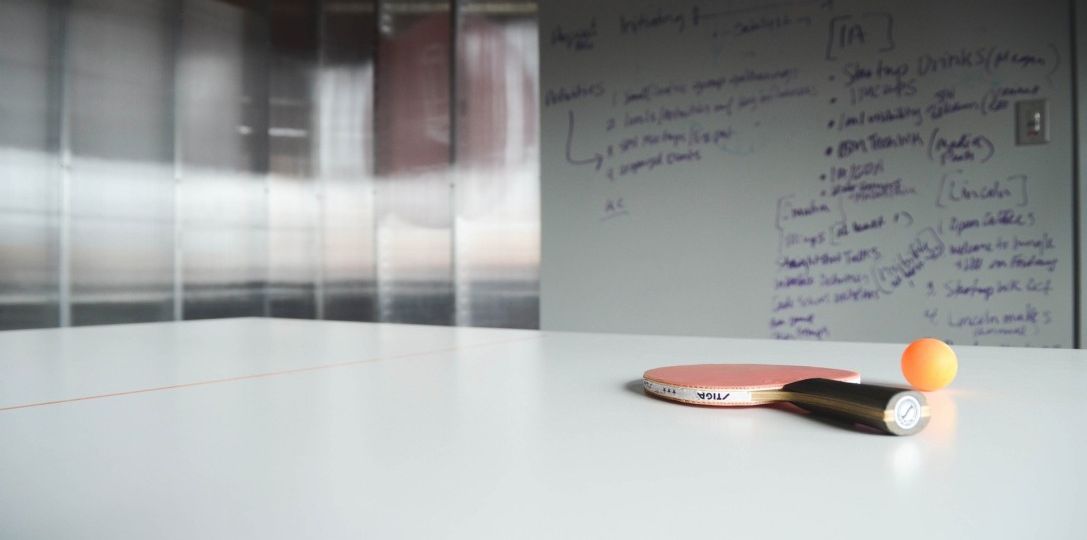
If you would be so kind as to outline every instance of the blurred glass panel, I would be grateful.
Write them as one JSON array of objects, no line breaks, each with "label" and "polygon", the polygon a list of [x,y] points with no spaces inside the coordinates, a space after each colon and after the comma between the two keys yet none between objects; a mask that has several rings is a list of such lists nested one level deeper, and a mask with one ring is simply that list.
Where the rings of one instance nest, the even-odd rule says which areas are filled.
[{"label": "blurred glass panel", "polygon": [[70,110],[71,171],[70,175],[71,227],[72,324],[89,324],[166,320],[173,317],[174,209],[173,152],[173,54],[175,5],[170,1],[73,0],[68,23],[67,75]]},{"label": "blurred glass panel", "polygon": [[264,169],[267,143],[267,122],[263,98],[267,75],[264,56],[267,36],[263,22],[254,14],[216,0],[185,0],[183,4],[177,77],[180,169],[179,208],[181,219],[182,271],[185,319],[264,315],[264,284],[267,274],[267,210]]},{"label": "blurred glass panel", "polygon": [[448,2],[424,1],[380,3],[376,99],[378,185],[376,195],[377,225],[377,251],[380,305],[379,309],[381,321],[429,324],[452,324],[454,305],[452,282],[452,235],[450,98],[451,14]]},{"label": "blurred glass panel", "polygon": [[374,51],[376,40],[376,6],[373,0],[323,1],[320,25],[321,54],[317,82],[318,113],[316,118],[319,144],[318,160],[321,200],[323,319],[376,321],[376,271],[374,251],[373,107]]},{"label": "blurred glass panel", "polygon": [[502,3],[469,0],[458,2],[457,67],[458,116],[455,129],[457,172],[455,195],[456,241],[457,323],[461,325],[524,328],[539,328],[539,236],[538,42],[535,1]]},{"label": "blurred glass panel", "polygon": [[318,59],[316,4],[305,0],[269,0],[268,5],[270,41],[269,80],[269,168],[268,199],[269,253],[268,316],[314,318],[319,316],[318,296],[320,261],[318,194],[313,153],[317,143],[314,134],[314,78]]},{"label": "blurred glass panel", "polygon": [[[535,2],[459,2],[455,33],[450,1],[302,0],[0,0],[0,328],[85,324],[258,315],[438,324],[537,327],[539,236]],[[453,121],[454,95],[461,95]]]},{"label": "blurred glass panel", "polygon": [[54,326],[59,324],[57,256],[57,223],[59,172],[55,143],[51,142],[50,121],[57,118],[59,102],[56,86],[57,66],[50,63],[50,52],[57,50],[60,34],[51,30],[57,18],[46,2],[27,0],[0,0],[0,329],[28,328]]}]

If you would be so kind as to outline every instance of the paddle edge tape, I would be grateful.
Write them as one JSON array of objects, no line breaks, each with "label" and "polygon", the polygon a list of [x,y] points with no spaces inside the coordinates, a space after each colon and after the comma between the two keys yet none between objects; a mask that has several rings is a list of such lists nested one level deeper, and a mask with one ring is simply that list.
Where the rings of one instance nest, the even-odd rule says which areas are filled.
[{"label": "paddle edge tape", "polygon": [[760,404],[752,400],[752,392],[748,390],[736,390],[692,387],[667,384],[643,377],[643,387],[646,392],[670,400],[693,404],[716,406],[748,406]]}]

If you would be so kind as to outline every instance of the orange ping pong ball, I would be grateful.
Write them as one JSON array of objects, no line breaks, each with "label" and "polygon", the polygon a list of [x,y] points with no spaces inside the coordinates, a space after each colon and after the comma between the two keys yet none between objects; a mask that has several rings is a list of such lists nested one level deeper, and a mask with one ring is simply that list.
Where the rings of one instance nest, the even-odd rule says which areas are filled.
[{"label": "orange ping pong ball", "polygon": [[908,345],[902,354],[901,363],[902,372],[909,383],[918,390],[927,391],[937,390],[950,384],[957,374],[957,356],[950,346],[940,340],[932,338],[924,338],[915,341]]}]

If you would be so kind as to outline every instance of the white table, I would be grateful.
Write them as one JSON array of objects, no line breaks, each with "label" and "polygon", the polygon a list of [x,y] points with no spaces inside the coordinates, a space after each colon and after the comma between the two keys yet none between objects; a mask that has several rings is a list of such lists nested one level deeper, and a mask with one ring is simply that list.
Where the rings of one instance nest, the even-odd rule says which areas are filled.
[{"label": "white table", "polygon": [[640,376],[646,368],[677,363],[718,362],[798,363],[858,369],[869,382],[902,382],[897,362],[903,345],[791,342],[589,334],[260,319],[0,332],[0,538],[683,538],[1083,538],[1087,485],[1087,353],[1080,351],[959,347],[960,375],[950,389],[928,394],[934,417],[925,432],[912,437],[883,436],[844,428],[780,408],[715,409],[690,407],[648,398],[640,390]]}]

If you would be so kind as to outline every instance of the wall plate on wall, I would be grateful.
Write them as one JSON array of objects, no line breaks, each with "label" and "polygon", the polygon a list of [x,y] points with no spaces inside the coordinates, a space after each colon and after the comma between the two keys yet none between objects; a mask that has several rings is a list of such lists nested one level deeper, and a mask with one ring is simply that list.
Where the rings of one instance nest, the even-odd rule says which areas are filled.
[{"label": "wall plate on wall", "polygon": [[1049,127],[1048,100],[1044,99],[1018,101],[1016,105],[1016,145],[1025,145],[1044,144],[1049,142]]}]

